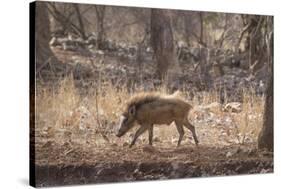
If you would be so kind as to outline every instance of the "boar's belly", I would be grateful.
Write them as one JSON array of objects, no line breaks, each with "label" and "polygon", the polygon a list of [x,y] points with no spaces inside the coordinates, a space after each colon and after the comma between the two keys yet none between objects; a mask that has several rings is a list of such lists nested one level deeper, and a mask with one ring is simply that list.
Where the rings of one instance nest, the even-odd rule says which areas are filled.
[{"label": "boar's belly", "polygon": [[164,107],[166,106],[162,107],[147,109],[141,113],[140,111],[139,116],[139,121],[144,123],[159,124],[170,124],[174,121],[178,119],[179,119],[180,115],[178,115],[177,111],[175,111],[170,107]]}]

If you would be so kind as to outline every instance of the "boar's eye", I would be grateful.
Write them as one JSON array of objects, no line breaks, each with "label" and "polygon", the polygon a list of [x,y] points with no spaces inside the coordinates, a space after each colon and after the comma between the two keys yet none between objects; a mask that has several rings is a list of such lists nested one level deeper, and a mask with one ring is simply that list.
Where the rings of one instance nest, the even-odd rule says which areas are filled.
[{"label": "boar's eye", "polygon": [[136,111],[136,107],[134,106],[133,106],[129,108],[129,114],[133,116],[134,116]]}]

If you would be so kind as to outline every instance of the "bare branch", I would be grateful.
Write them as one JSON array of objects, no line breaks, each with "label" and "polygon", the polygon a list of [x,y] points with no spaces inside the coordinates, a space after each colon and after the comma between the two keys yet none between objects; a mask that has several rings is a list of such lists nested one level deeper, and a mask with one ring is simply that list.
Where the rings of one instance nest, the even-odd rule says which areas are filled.
[{"label": "bare branch", "polygon": [[239,37],[238,40],[236,47],[236,49],[238,49],[242,40],[242,39],[244,35],[251,27],[251,23],[249,23],[243,28],[242,32],[241,32]]},{"label": "bare branch", "polygon": [[75,24],[70,21],[70,17],[74,14],[73,13],[72,11],[67,17],[62,14],[56,7],[55,4],[51,3],[47,3],[51,6],[49,7],[48,5],[48,10],[50,13],[54,18],[56,20],[63,26],[64,30],[70,29],[70,27],[73,31],[75,33],[81,36],[82,36],[82,32],[80,28],[75,25]]}]

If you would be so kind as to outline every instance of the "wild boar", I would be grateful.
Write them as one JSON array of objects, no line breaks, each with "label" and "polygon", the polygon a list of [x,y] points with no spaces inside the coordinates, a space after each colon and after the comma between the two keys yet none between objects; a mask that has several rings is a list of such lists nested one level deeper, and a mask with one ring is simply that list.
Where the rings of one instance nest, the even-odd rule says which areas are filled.
[{"label": "wild boar", "polygon": [[195,132],[195,128],[188,120],[188,116],[190,109],[193,107],[175,94],[171,95],[163,95],[159,93],[141,93],[132,97],[127,103],[124,111],[121,117],[120,122],[116,136],[121,137],[132,128],[135,124],[139,124],[140,128],[136,132],[134,137],[129,147],[132,147],[135,143],[138,137],[142,134],[148,129],[149,135],[149,144],[152,145],[153,133],[153,124],[166,124],[170,125],[174,121],[179,135],[177,146],[179,146],[184,135],[183,125],[191,131],[196,145],[198,145],[198,140]]}]

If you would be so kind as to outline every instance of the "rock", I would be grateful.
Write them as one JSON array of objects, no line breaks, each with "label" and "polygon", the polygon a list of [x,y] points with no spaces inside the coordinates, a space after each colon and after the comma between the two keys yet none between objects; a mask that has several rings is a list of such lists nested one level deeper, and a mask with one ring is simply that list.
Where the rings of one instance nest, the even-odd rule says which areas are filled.
[{"label": "rock", "polygon": [[218,102],[214,102],[212,103],[207,105],[202,108],[206,110],[206,111],[213,112],[217,112],[221,111],[221,104]]},{"label": "rock", "polygon": [[257,152],[257,150],[255,149],[249,149],[247,153],[248,153],[248,156],[254,156]]},{"label": "rock", "polygon": [[228,158],[234,155],[233,154],[233,153],[229,151],[229,152],[226,153],[226,157]]},{"label": "rock", "polygon": [[119,146],[117,144],[117,143],[115,143],[115,142],[110,145],[113,147]]},{"label": "rock", "polygon": [[124,142],[123,145],[123,147],[125,147],[129,145],[129,143],[128,142]]},{"label": "rock", "polygon": [[242,171],[243,167],[244,166],[240,165],[235,168],[235,172],[239,173],[240,172]]},{"label": "rock", "polygon": [[44,148],[49,148],[54,145],[54,142],[52,141],[48,141],[41,147]]},{"label": "rock", "polygon": [[269,169],[264,169],[264,168],[259,172],[262,174],[273,172]]},{"label": "rock", "polygon": [[265,151],[264,150],[261,154],[265,157],[273,157],[273,152]]},{"label": "rock", "polygon": [[223,110],[226,112],[229,112],[238,113],[242,111],[242,106],[240,102],[230,102],[232,103],[228,103],[224,106]]},{"label": "rock", "polygon": [[238,154],[244,151],[239,147],[237,149],[236,147],[233,151],[233,155]]},{"label": "rock", "polygon": [[136,168],[133,173],[135,175],[139,174],[140,170],[139,172],[139,168]]},{"label": "rock", "polygon": [[156,142],[160,142],[160,138],[158,137],[154,137],[153,141]]},{"label": "rock", "polygon": [[156,152],[156,149],[154,147],[150,145],[147,145],[143,147],[143,152],[147,152],[151,153]]}]

